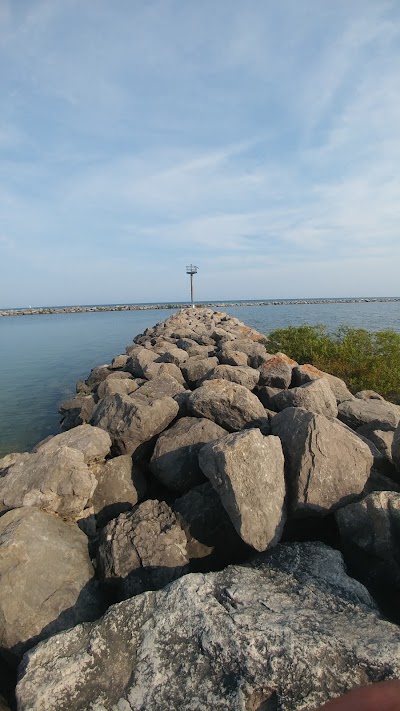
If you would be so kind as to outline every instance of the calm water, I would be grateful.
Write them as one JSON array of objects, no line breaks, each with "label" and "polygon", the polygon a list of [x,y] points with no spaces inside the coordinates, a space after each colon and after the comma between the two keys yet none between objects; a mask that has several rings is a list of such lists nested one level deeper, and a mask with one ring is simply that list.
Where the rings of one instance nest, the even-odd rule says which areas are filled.
[{"label": "calm water", "polygon": [[[109,362],[115,355],[125,352],[125,348],[138,333],[173,314],[173,310],[155,310],[13,317],[0,318],[0,456],[12,451],[25,451],[42,439],[59,431],[58,407],[62,401],[74,394],[76,380],[87,377],[92,367]],[[400,302],[378,303],[362,303],[243,307],[226,307],[225,311],[260,331],[267,333],[275,328],[293,325],[324,323],[331,330],[344,323],[373,331],[390,328],[400,332]]]}]

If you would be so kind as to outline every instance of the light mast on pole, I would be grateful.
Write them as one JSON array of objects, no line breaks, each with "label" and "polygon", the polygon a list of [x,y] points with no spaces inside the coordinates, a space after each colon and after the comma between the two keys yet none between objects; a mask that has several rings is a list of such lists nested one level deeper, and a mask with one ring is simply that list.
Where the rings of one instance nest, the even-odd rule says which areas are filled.
[{"label": "light mast on pole", "polygon": [[190,275],[190,279],[191,297],[191,303],[193,309],[194,307],[194,301],[193,280],[193,275],[197,273],[198,269],[198,267],[194,265],[190,264],[192,265],[186,266],[186,273]]}]

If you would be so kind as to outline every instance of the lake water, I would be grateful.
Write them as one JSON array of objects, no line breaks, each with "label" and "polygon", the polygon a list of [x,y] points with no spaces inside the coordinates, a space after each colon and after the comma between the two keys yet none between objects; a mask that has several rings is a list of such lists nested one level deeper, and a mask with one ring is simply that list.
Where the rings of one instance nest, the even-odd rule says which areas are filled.
[{"label": "lake water", "polygon": [[[148,310],[144,311],[102,312],[34,316],[0,317],[0,456],[12,451],[27,451],[40,440],[59,431],[59,419],[58,408],[61,402],[74,394],[76,380],[86,378],[93,367],[110,361],[116,355],[124,352],[135,336],[146,328],[171,316],[173,310]],[[263,333],[267,333],[280,326],[323,323],[331,330],[344,323],[372,331],[390,328],[400,332],[400,302],[370,302],[350,303],[269,306],[234,306],[223,310]]]}]

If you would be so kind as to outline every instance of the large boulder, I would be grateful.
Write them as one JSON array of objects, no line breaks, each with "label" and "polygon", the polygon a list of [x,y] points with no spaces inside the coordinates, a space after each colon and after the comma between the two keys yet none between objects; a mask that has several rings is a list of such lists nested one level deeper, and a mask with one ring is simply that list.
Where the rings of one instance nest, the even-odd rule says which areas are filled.
[{"label": "large boulder", "polygon": [[8,660],[15,663],[27,649],[43,639],[86,620],[92,620],[101,614],[102,609],[94,578],[94,572],[88,553],[86,537],[76,525],[69,525],[57,517],[34,508],[23,508],[7,512],[0,519],[0,643],[2,652]]},{"label": "large boulder", "polygon": [[218,358],[212,357],[202,358],[204,357],[192,356],[181,366],[181,370],[187,382],[190,387],[195,387],[196,383],[203,378],[213,369],[219,364]]},{"label": "large boulder", "polygon": [[369,439],[389,462],[393,463],[393,459],[392,450],[394,438],[394,431],[391,429],[379,429],[376,423],[372,422],[357,429],[357,433]]},{"label": "large boulder", "polygon": [[335,516],[339,529],[346,558],[351,568],[357,576],[371,591],[382,606],[387,614],[392,615],[396,622],[400,622],[399,600],[400,596],[400,494],[392,491],[378,491],[370,494],[362,500],[349,505],[336,512]]},{"label": "large boulder", "polygon": [[321,378],[298,387],[295,387],[288,390],[282,390],[272,398],[270,404],[272,408],[280,411],[288,407],[302,407],[307,410],[324,415],[327,417],[337,417],[338,410],[336,403],[336,399],[327,380]]},{"label": "large boulder", "polygon": [[260,384],[278,388],[287,388],[291,385],[293,367],[297,366],[297,362],[282,353],[278,353],[272,357],[268,356],[259,366],[260,374]]},{"label": "large boulder", "polygon": [[49,440],[45,440],[43,444],[37,445],[36,450],[42,453],[47,452],[54,452],[61,447],[67,447],[82,452],[85,463],[89,465],[96,462],[102,461],[109,454],[111,447],[111,440],[107,432],[102,429],[94,427],[88,424],[83,424],[68,431],[55,436]]},{"label": "large boulder", "polygon": [[64,430],[68,430],[90,421],[95,407],[95,401],[93,395],[87,394],[80,394],[63,402],[60,406],[59,411],[61,415],[61,428]]},{"label": "large boulder", "polygon": [[245,366],[223,365],[218,365],[205,375],[204,381],[206,380],[221,379],[240,384],[251,391],[255,388],[259,381],[260,375],[258,370]]},{"label": "large boulder", "polygon": [[17,692],[18,711],[82,711],[86,709],[130,709],[151,711],[212,709],[218,711],[277,709],[284,711],[313,709],[357,686],[400,676],[400,629],[381,618],[366,589],[347,576],[340,553],[321,544],[306,543],[280,546],[256,559],[252,565],[230,567],[220,572],[186,576],[158,592],[149,592],[111,607],[102,619],[92,624],[82,625],[45,642],[30,652],[21,671]]},{"label": "large boulder", "polygon": [[132,395],[132,399],[137,402],[147,402],[166,397],[173,397],[178,394],[185,392],[185,387],[172,376],[168,373],[162,373],[150,379],[150,381],[146,382]]},{"label": "large boulder", "polygon": [[179,412],[179,407],[172,397],[168,396],[146,402],[144,397],[140,399],[124,395],[116,394],[117,395],[104,397],[97,406],[92,417],[91,424],[107,431],[111,438],[115,452],[119,454],[133,454],[139,446],[164,430],[173,420]]},{"label": "large boulder", "polygon": [[259,399],[244,386],[224,380],[211,380],[206,382],[190,395],[188,403],[189,411],[197,417],[205,417],[215,422],[225,429],[230,432],[242,429],[247,424],[261,417],[265,417],[265,411]]},{"label": "large boulder", "polygon": [[138,346],[130,351],[127,362],[125,366],[125,370],[130,373],[136,378],[144,378],[144,370],[147,365],[153,362],[157,359],[158,355],[157,353],[148,349]]},{"label": "large boulder", "polygon": [[159,589],[183,574],[184,568],[189,562],[186,550],[186,536],[175,515],[165,502],[154,500],[148,500],[134,507],[131,512],[124,513],[108,523],[102,533],[97,555],[98,571],[101,580],[112,589],[117,591],[117,596],[122,599],[150,590]]},{"label": "large boulder", "polygon": [[[0,511],[5,511],[26,506],[32,506],[56,513],[67,518],[78,519],[82,514],[95,489],[97,482],[85,463],[83,452],[64,446],[47,450],[44,445],[38,452],[30,455],[28,459],[18,462],[8,469],[6,475],[0,478]],[[53,440],[49,441],[50,446]]]},{"label": "large boulder", "polygon": [[276,437],[264,437],[258,429],[251,429],[245,431],[228,435],[221,439],[207,444],[200,450],[199,461],[202,470],[219,494],[223,505],[238,533],[245,542],[260,552],[279,542],[285,520],[284,502],[285,498],[284,461],[280,440]]},{"label": "large boulder", "polygon": [[144,377],[148,380],[152,380],[161,376],[167,375],[171,377],[183,386],[186,382],[180,369],[180,368],[172,363],[164,363],[152,362],[147,365],[143,369],[144,373]]},{"label": "large boulder", "polygon": [[400,473],[400,423],[396,429],[393,440],[392,445],[392,459],[395,466],[398,472]]},{"label": "large boulder", "polygon": [[373,456],[368,447],[356,434],[345,428],[338,422],[300,408],[287,408],[273,418],[270,423],[272,433],[280,437],[285,457],[286,473],[290,507],[295,514],[327,514],[360,496],[371,472],[373,461]]},{"label": "large boulder", "polygon": [[155,477],[168,488],[179,493],[185,493],[194,486],[203,483],[205,479],[198,462],[198,455],[201,448],[205,443],[225,436],[227,432],[220,426],[208,419],[192,417],[182,417],[171,428],[159,435],[154,450],[150,463],[150,467]]},{"label": "large boulder", "polygon": [[111,459],[104,464],[97,466],[93,470],[98,483],[92,498],[92,505],[99,528],[123,512],[129,510],[143,498],[146,492],[146,478],[140,466],[132,462],[131,455],[121,455]]},{"label": "large boulder", "polygon": [[134,392],[139,388],[143,381],[138,378],[128,377],[128,372],[123,374],[127,377],[121,378],[108,377],[101,383],[100,383],[97,389],[97,397],[100,399],[108,395],[113,395],[117,393],[128,395]]},{"label": "large boulder", "polygon": [[323,378],[329,383],[330,387],[336,398],[337,403],[347,400],[353,399],[353,396],[343,380],[326,372],[321,370],[310,364],[305,364],[294,367],[293,372],[293,386],[300,386],[318,379]]},{"label": "large boulder", "polygon": [[339,404],[338,409],[338,418],[350,427],[356,429],[372,422],[376,423],[376,427],[382,429],[390,427],[394,430],[400,422],[400,407],[387,402],[374,399],[365,400],[353,398],[355,399],[345,401]]}]

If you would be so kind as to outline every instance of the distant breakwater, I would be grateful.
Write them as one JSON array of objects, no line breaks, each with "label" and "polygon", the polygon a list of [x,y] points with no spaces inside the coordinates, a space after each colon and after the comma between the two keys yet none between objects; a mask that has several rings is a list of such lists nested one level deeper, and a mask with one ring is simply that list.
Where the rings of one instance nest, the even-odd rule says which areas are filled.
[{"label": "distant breakwater", "polygon": [[[82,306],[50,307],[37,307],[33,308],[0,310],[0,316],[18,316],[75,313],[100,312],[113,311],[136,311],[149,310],[180,309],[187,308],[191,304],[173,303],[167,304],[132,304],[116,305]],[[281,300],[261,301],[231,301],[203,302],[195,304],[197,308],[218,308],[246,306],[273,306],[319,304],[335,304],[381,302],[400,302],[400,297],[372,297],[370,298],[350,298],[314,299]]]}]

